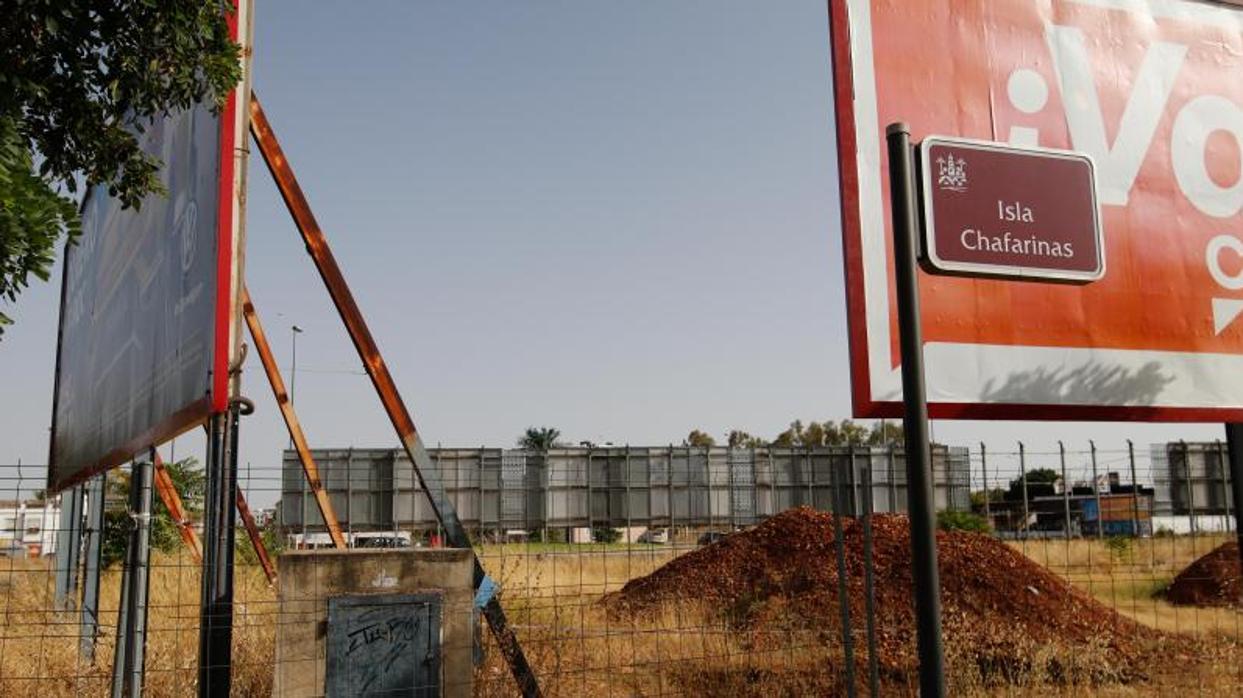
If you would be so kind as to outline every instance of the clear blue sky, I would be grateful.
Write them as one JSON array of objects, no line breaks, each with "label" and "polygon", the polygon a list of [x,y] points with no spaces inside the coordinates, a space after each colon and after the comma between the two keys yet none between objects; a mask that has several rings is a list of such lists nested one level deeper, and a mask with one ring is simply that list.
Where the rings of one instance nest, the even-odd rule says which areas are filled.
[{"label": "clear blue sky", "polygon": [[[693,427],[721,436],[733,427],[771,438],[793,420],[849,417],[848,369],[826,14],[824,0],[631,2],[371,2],[355,4],[258,0],[255,21],[255,86],[428,444],[509,446],[527,425],[556,425],[567,439],[654,445],[680,441]],[[249,285],[283,363],[289,360],[290,324],[305,328],[298,345],[297,405],[314,446],[393,446],[397,443],[257,153],[252,158],[247,258]],[[30,289],[10,311],[17,321],[0,342],[0,463],[46,461],[59,284]],[[937,422],[937,440],[1009,447],[1019,437],[1047,451],[1059,438],[1078,449],[1090,438],[1116,449],[1128,436],[1141,445],[1167,438],[1218,438],[1221,426],[1106,425]],[[250,360],[244,388],[260,410],[244,422],[242,459],[257,468],[276,464],[287,437],[256,359]],[[201,439],[186,438],[177,455],[200,449]]]}]

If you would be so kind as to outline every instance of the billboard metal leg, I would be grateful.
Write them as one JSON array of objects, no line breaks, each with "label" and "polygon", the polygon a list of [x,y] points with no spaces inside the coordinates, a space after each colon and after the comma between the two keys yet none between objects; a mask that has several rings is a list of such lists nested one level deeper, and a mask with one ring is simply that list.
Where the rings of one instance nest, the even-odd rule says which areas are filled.
[{"label": "billboard metal leg", "polygon": [[209,425],[208,460],[204,522],[205,544],[201,592],[199,676],[198,693],[201,697],[229,695],[231,682],[231,645],[232,635],[234,539],[239,408],[235,404],[224,414],[213,416]]},{"label": "billboard metal leg", "polygon": [[64,491],[61,496],[60,524],[55,555],[56,582],[55,593],[55,605],[58,610],[71,611],[75,609],[78,579],[79,557],[82,535],[82,506],[85,487],[79,485]]},{"label": "billboard metal leg", "polygon": [[940,698],[945,695],[939,576],[937,560],[928,422],[916,263],[918,230],[916,201],[909,129],[905,124],[891,124],[886,131],[888,150],[902,368],[907,477],[920,674],[920,695],[924,698]]},{"label": "billboard metal leg", "polygon": [[[450,545],[457,548],[472,549],[470,539],[446,493],[440,474],[434,467],[376,343],[301,189],[256,96],[251,93],[251,131],[270,172],[367,372],[386,412],[412,464],[415,475]],[[484,614],[521,693],[528,698],[541,695],[537,680],[498,601],[494,597],[484,608]],[[476,555],[474,566],[475,587],[479,586],[486,575]]]},{"label": "billboard metal leg", "polygon": [[94,664],[96,644],[99,628],[99,592],[102,533],[105,524],[104,511],[104,499],[106,487],[106,473],[102,473],[88,481],[86,488],[86,499],[87,517],[84,532],[85,540],[82,603],[81,601],[80,640],[79,654],[82,664]]},{"label": "billboard metal leg", "polygon": [[153,449],[147,460],[134,460],[130,483],[129,512],[133,519],[122,582],[122,602],[118,627],[118,637],[113,674],[112,697],[130,696],[136,698],[142,694],[144,676],[149,578],[153,458]]}]

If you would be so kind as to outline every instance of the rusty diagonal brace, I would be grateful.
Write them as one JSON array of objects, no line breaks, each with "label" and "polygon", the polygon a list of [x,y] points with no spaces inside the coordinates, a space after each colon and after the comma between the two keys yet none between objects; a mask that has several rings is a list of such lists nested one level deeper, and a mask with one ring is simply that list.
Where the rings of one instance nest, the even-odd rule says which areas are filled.
[{"label": "rusty diagonal brace", "polygon": [[[195,562],[201,564],[203,559],[203,552],[201,542],[186,511],[171,475],[168,471],[162,458],[156,450],[154,460],[155,472],[154,485],[159,496],[172,517],[182,539],[189,550]],[[276,582],[276,571],[241,489],[237,491],[236,504],[253,547],[270,585]]]},{"label": "rusty diagonal brace", "polygon": [[324,487],[304,433],[290,400],[277,364],[266,337],[247,287],[243,285],[242,294],[243,314],[283,418],[305,473],[307,481],[336,549],[346,549],[347,544],[334,509]]},{"label": "rusty diagonal brace", "polygon": [[[451,546],[473,551],[469,537],[447,495],[441,478],[424,447],[402,398],[336,261],[256,96],[252,91],[250,102],[251,133],[347,330],[388,416],[411,462],[415,474]],[[493,596],[483,608],[483,613],[522,694],[529,698],[539,697],[541,693],[537,680],[507,619],[497,597]],[[486,575],[476,554],[474,560],[474,582],[477,589]]]},{"label": "rusty diagonal brace", "polygon": [[155,475],[154,482],[155,488],[160,498],[169,512],[183,541],[189,549],[195,562],[201,564],[203,557],[203,552],[201,542],[188,517],[171,476],[157,450],[154,459]]}]

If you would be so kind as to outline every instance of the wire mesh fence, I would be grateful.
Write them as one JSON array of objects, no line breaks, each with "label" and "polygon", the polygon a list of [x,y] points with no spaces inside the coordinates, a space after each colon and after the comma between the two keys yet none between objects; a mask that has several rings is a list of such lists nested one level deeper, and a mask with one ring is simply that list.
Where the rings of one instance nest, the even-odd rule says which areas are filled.
[{"label": "wire mesh fence", "polygon": [[[430,454],[471,537],[485,579],[472,576],[472,555],[441,548],[444,537],[402,453],[383,448],[313,451],[326,497],[317,498],[294,454],[268,467],[241,467],[239,504],[251,515],[239,517],[234,570],[232,692],[237,695],[354,695],[396,686],[407,695],[513,695],[519,693],[504,651],[490,631],[481,608],[497,599],[545,695],[916,695],[918,682],[902,451],[875,447],[673,448],[592,447],[531,452],[502,449],[433,449]],[[941,448],[934,459],[948,684],[954,695],[1068,692],[1154,694],[1176,688],[1225,695],[1242,689],[1243,594],[1223,444],[1016,446],[1012,449]],[[199,651],[202,471],[193,460],[171,461],[156,468],[135,464],[59,496],[43,496],[43,465],[0,466],[0,695],[99,695],[111,692],[118,673],[149,695],[182,695],[196,691]],[[151,552],[144,595],[129,542],[145,523]],[[333,511],[348,550],[338,552],[320,511],[321,501]],[[141,494],[144,469],[150,470],[151,517],[142,516]]]}]

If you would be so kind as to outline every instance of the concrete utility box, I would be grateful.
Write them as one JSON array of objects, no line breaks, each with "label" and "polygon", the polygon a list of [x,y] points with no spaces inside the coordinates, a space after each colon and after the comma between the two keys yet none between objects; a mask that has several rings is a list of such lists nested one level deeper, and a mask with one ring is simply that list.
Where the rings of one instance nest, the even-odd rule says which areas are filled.
[{"label": "concrete utility box", "polygon": [[286,552],[279,557],[279,616],[277,620],[274,695],[282,697],[405,696],[468,696],[472,694],[473,602],[473,558],[470,550],[444,549],[399,549],[395,550],[322,550]]}]

